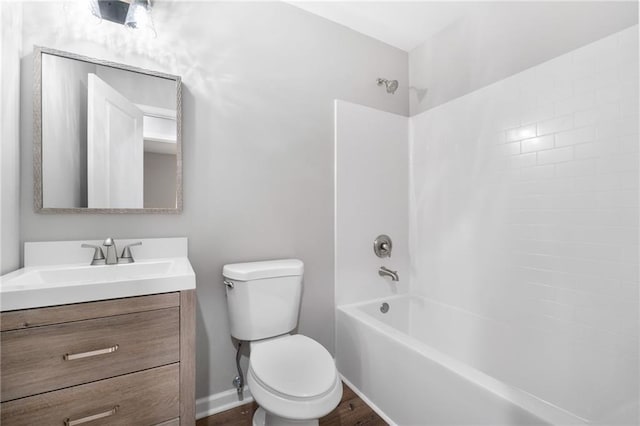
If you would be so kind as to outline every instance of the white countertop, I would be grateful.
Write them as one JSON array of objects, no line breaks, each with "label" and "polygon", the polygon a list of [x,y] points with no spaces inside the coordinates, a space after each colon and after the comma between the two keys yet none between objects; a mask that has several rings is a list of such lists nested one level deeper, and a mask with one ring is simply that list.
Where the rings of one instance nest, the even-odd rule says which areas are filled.
[{"label": "white countertop", "polygon": [[124,245],[141,240],[144,245],[131,248],[135,263],[112,265],[90,265],[94,250],[79,248],[82,243],[101,245],[102,241],[75,241],[32,243],[25,243],[25,267],[0,277],[0,310],[4,311],[57,305],[195,289],[195,274],[187,256],[187,238],[164,238],[160,239],[116,240],[119,255]]}]

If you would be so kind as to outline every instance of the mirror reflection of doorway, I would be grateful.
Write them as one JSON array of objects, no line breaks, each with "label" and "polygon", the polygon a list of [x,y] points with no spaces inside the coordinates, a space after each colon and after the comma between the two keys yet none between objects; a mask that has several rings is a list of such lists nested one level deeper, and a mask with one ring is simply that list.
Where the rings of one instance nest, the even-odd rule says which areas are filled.
[{"label": "mirror reflection of doorway", "polygon": [[144,197],[143,186],[144,182],[143,163],[143,113],[138,107],[94,74],[90,73],[88,77],[88,94],[87,113],[88,133],[87,137],[88,183],[88,208],[142,208]]},{"label": "mirror reflection of doorway", "polygon": [[[153,72],[130,70],[113,64],[56,51],[44,52],[40,54],[42,64],[38,73],[42,76],[41,89],[34,99],[41,111],[41,123],[34,138],[40,145],[40,154],[36,156],[36,162],[41,162],[40,173],[36,178],[35,195],[36,208],[50,209],[135,210],[152,209],[156,212],[181,208],[180,185],[181,172],[179,131],[180,77]],[[37,48],[36,53],[45,49]]]}]

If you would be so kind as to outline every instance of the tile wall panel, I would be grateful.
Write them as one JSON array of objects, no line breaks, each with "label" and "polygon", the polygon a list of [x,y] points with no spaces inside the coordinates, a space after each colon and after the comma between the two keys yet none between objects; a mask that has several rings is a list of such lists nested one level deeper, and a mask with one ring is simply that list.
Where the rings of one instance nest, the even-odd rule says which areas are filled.
[{"label": "tile wall panel", "polygon": [[465,309],[509,327],[510,332],[496,333],[484,330],[492,339],[477,339],[467,361],[478,368],[588,420],[603,424],[638,424],[638,242],[639,205],[638,76],[638,27],[635,26],[411,118],[410,247],[413,291]]}]

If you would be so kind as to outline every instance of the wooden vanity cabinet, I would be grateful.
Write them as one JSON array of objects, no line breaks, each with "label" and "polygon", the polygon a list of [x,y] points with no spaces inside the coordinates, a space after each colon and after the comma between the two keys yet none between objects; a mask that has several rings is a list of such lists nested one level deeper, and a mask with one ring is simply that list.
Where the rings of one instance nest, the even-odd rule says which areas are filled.
[{"label": "wooden vanity cabinet", "polygon": [[5,312],[0,313],[0,423],[7,426],[36,425],[136,425],[191,426],[195,424],[195,290]]}]

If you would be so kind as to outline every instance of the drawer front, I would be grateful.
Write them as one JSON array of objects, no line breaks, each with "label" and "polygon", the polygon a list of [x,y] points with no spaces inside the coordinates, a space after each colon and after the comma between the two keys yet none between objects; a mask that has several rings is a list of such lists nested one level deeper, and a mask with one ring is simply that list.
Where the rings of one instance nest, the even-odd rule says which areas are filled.
[{"label": "drawer front", "polygon": [[0,364],[1,400],[6,401],[133,372],[179,361],[179,308],[172,308],[33,328],[0,333]]},{"label": "drawer front", "polygon": [[0,312],[0,331],[7,331],[84,320],[155,310],[180,306],[180,294],[175,292],[160,294],[98,301],[65,305]]},{"label": "drawer front", "polygon": [[2,424],[9,426],[45,426],[50,425],[61,426],[66,425],[70,426],[137,425],[157,425],[175,418],[179,415],[179,368],[177,364],[165,366],[78,386],[2,403],[0,418]]}]

